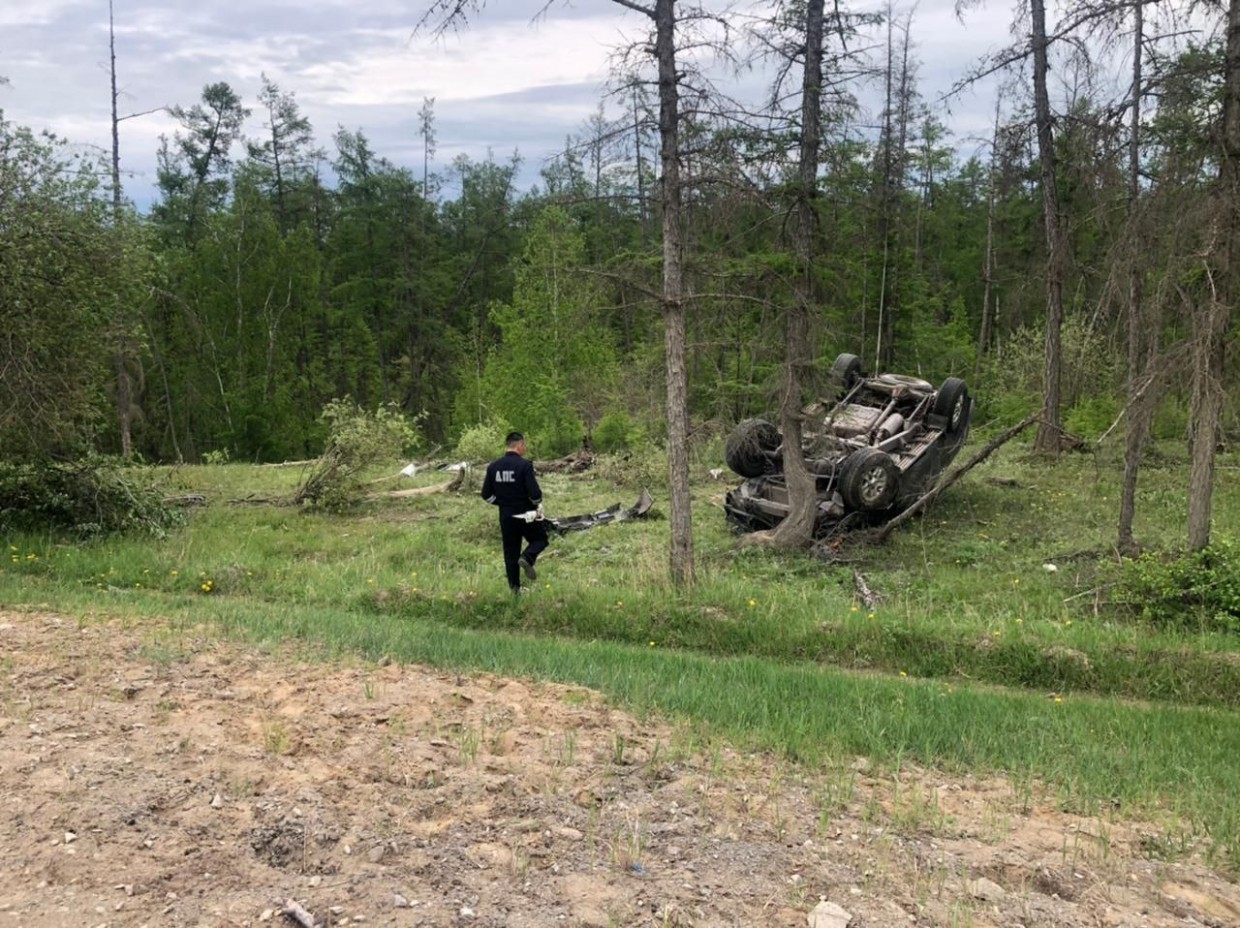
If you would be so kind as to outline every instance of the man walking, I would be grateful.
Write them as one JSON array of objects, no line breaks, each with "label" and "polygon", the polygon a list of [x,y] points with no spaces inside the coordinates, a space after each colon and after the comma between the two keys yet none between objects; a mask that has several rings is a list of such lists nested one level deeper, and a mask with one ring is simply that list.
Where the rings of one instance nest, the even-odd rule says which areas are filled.
[{"label": "man walking", "polygon": [[[514,594],[519,593],[521,571],[531,582],[537,578],[535,563],[539,555],[548,545],[547,529],[543,523],[542,494],[535,475],[532,463],[524,458],[527,449],[524,435],[514,430],[506,436],[506,454],[488,465],[481,491],[483,500],[498,507],[504,558],[508,582]],[[521,547],[523,539],[527,544],[523,553]]]}]

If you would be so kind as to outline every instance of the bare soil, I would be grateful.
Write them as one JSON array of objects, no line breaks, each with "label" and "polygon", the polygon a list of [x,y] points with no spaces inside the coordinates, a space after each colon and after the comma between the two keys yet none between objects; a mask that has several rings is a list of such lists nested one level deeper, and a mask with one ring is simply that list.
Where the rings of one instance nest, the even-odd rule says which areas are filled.
[{"label": "bare soil", "polygon": [[204,630],[177,632],[36,613],[2,613],[0,619],[0,926],[166,926],[296,924],[283,910],[290,901],[318,925],[485,926],[835,926],[811,913],[825,899],[849,912],[852,926],[1240,926],[1240,889],[1185,848],[1170,862],[1149,857],[1167,844],[1149,824],[1068,814],[1046,797],[1000,780],[952,779],[922,769],[880,773],[858,758],[810,769],[705,743],[686,728],[627,716],[584,689],[483,676],[466,678],[418,667],[323,664],[216,640]]}]

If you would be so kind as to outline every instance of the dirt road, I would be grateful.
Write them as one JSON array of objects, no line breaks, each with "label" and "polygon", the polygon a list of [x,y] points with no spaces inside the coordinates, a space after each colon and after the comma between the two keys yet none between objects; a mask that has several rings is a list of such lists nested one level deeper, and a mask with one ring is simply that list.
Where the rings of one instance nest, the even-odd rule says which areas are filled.
[{"label": "dirt road", "polygon": [[853,926],[1240,926],[1240,889],[1189,854],[1172,863],[1150,859],[1152,826],[1071,816],[998,780],[953,782],[923,770],[879,775],[852,757],[813,771],[703,742],[687,729],[633,719],[583,689],[485,677],[464,678],[412,666],[326,665],[211,639],[204,630],[139,629],[40,613],[0,612],[0,927],[293,925],[286,902],[319,925],[483,926],[833,926],[827,908],[846,910]]}]

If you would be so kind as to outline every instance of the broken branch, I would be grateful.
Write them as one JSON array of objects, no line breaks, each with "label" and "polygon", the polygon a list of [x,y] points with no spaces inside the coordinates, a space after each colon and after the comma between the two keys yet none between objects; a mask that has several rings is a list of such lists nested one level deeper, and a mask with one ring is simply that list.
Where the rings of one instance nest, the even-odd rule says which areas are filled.
[{"label": "broken branch", "polygon": [[1028,416],[1021,422],[1002,433],[976,453],[968,462],[952,471],[934,487],[910,506],[880,528],[875,535],[875,541],[884,542],[896,528],[927,508],[948,488],[974,467],[988,458],[993,452],[1040,419],[1041,411]]}]

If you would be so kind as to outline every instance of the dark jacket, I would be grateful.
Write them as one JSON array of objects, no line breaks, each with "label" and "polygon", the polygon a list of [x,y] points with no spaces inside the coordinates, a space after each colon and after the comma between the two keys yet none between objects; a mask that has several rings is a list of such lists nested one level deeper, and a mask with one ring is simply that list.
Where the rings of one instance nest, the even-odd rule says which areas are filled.
[{"label": "dark jacket", "polygon": [[509,451],[504,456],[489,464],[486,471],[481,491],[482,498],[489,503],[499,506],[504,514],[525,512],[536,508],[542,501],[542,493],[535,475],[533,464],[514,451]]}]

